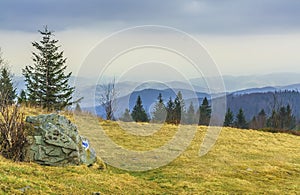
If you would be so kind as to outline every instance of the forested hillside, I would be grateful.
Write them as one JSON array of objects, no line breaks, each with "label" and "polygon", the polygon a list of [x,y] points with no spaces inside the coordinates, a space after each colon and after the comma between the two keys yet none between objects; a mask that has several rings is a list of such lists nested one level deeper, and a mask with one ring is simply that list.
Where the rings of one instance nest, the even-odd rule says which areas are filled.
[{"label": "forested hillside", "polygon": [[227,96],[227,107],[231,109],[233,113],[238,113],[239,109],[242,108],[244,112],[245,116],[247,120],[251,120],[253,116],[257,115],[263,108],[265,112],[269,117],[272,113],[272,109],[276,110],[280,109],[280,107],[289,105],[292,109],[293,115],[297,118],[295,119],[300,119],[300,93],[296,91],[284,91],[280,92],[271,93],[273,92],[261,93],[253,93],[249,94],[237,95],[232,94]]}]

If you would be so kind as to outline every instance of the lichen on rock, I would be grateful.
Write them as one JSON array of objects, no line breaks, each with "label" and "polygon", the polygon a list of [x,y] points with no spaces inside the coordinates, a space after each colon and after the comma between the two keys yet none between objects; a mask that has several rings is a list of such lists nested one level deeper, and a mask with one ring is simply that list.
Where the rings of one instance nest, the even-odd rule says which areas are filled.
[{"label": "lichen on rock", "polygon": [[25,161],[29,161],[38,163],[42,165],[57,166],[73,165],[77,165],[84,164],[91,165],[96,162],[96,155],[94,149],[90,147],[89,141],[84,136],[80,136],[75,125],[71,123],[68,119],[63,116],[56,114],[46,114],[48,115],[29,116],[26,118],[26,122],[31,123],[35,129],[32,134],[28,138],[28,145],[24,148],[25,157]]}]

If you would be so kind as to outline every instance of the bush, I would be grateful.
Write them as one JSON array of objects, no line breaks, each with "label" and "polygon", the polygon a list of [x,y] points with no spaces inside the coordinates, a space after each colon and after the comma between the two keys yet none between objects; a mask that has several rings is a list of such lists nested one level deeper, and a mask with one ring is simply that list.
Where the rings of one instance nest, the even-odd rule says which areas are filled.
[{"label": "bush", "polygon": [[6,158],[11,159],[15,161],[22,161],[24,158],[23,149],[27,142],[26,135],[26,130],[24,119],[24,114],[22,114],[19,110],[18,106],[15,105],[11,106],[3,106],[3,103],[1,107],[0,105],[0,154],[4,156]]}]

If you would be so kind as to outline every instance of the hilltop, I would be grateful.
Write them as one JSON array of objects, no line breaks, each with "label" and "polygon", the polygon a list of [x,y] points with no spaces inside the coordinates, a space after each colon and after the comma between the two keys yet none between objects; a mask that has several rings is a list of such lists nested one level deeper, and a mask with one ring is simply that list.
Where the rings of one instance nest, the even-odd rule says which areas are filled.
[{"label": "hilltop", "polygon": [[[300,137],[287,134],[275,133],[277,134],[250,130],[243,130],[232,128],[223,128],[216,144],[207,155],[199,157],[198,152],[207,127],[199,126],[190,147],[176,159],[169,164],[160,168],[144,172],[135,172],[121,170],[108,165],[102,170],[92,167],[81,166],[77,167],[46,167],[31,163],[15,163],[0,157],[0,193],[19,194],[25,191],[29,194],[90,194],[97,191],[103,194],[191,194],[216,193],[260,194],[264,193],[273,194],[294,194],[300,191]],[[160,146],[170,139],[176,132],[176,125],[165,125],[151,136],[137,136],[121,130],[117,122],[99,121],[98,125],[100,124],[110,138],[127,149],[146,150],[152,149]],[[91,138],[96,150],[102,149],[97,144],[97,137],[93,132],[94,125],[89,122],[87,116],[82,116],[76,119],[76,123],[80,128],[80,133]],[[150,128],[156,128],[158,124],[151,124],[119,123],[135,130],[146,130]]]}]

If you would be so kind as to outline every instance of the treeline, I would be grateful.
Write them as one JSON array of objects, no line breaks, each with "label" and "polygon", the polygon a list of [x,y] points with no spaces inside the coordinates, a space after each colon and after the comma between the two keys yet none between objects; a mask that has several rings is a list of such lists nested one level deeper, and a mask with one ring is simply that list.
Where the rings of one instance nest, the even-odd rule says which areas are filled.
[{"label": "treeline", "polygon": [[296,118],[293,114],[292,110],[289,104],[286,106],[282,106],[278,109],[273,109],[272,114],[268,117],[264,109],[261,110],[257,115],[253,116],[251,120],[247,122],[245,118],[244,112],[242,108],[241,107],[235,117],[234,114],[229,107],[228,109],[225,116],[224,125],[222,126],[230,127],[234,127],[242,129],[252,129],[268,131],[275,132],[286,132],[295,134],[300,135],[300,133],[295,131],[290,131],[293,130],[298,130],[298,127]]},{"label": "treeline", "polygon": [[[140,96],[137,97],[136,103],[132,111],[126,109],[123,115],[118,119],[127,122],[133,121],[140,122],[146,122],[165,123],[178,125],[179,124],[188,124],[209,125],[211,116],[211,107],[207,98],[205,97],[197,110],[191,101],[188,107],[186,107],[184,100],[180,91],[179,91],[173,101],[171,96],[167,102],[165,102],[160,92],[158,96],[153,109],[149,116],[143,107],[142,100]],[[261,109],[260,112],[253,116],[251,120],[247,122],[244,111],[241,107],[236,114],[229,107],[226,113],[223,126],[228,127],[233,127],[243,129],[253,129],[277,132],[281,132],[293,130],[297,130],[298,127],[296,118],[293,114],[291,106],[289,105],[279,107],[278,109],[274,108],[270,116],[267,115],[264,109]],[[291,133],[296,134],[299,132],[294,131]]]},{"label": "treeline", "polygon": [[254,115],[255,117],[263,108],[268,117],[272,115],[274,109],[277,113],[283,105],[285,107],[289,104],[293,111],[293,115],[298,119],[300,119],[300,93],[296,90],[290,89],[292,90],[283,90],[272,92],[257,93],[245,94],[238,95],[232,94],[227,95],[227,107],[231,109],[235,114],[240,110],[238,109],[243,108],[246,120],[250,122]]},{"label": "treeline", "polygon": [[146,122],[165,123],[178,125],[179,124],[190,124],[209,125],[211,114],[211,107],[206,97],[203,100],[201,104],[197,110],[191,101],[187,109],[181,92],[179,91],[176,96],[174,100],[170,97],[168,101],[165,104],[161,93],[159,93],[152,112],[150,117],[142,106],[142,100],[140,96],[137,97],[136,103],[132,111],[126,109],[124,113],[119,119],[126,122],[132,121],[141,122]]}]

